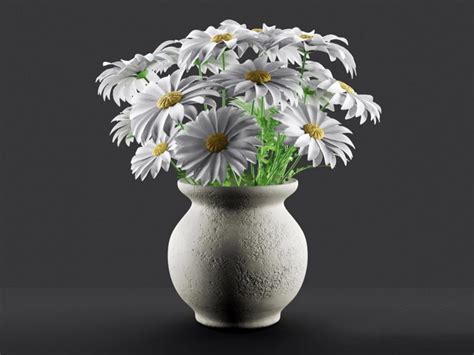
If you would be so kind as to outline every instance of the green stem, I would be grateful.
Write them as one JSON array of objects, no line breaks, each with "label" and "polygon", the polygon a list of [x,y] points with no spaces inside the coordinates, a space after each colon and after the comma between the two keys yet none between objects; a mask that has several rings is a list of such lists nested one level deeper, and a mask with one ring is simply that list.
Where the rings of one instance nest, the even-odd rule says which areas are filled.
[{"label": "green stem", "polygon": [[260,115],[262,119],[265,119],[265,112],[264,103],[264,99],[263,95],[260,99]]},{"label": "green stem", "polygon": [[284,176],[284,180],[288,178],[290,178],[295,175],[290,173],[295,169],[295,168],[301,159],[301,157],[299,154],[296,159],[295,159],[293,163],[287,171]]},{"label": "green stem", "polygon": [[203,78],[202,68],[202,64],[200,60],[198,60],[196,66],[197,66],[199,78],[202,80]]},{"label": "green stem", "polygon": [[[222,102],[222,107],[226,106],[226,92],[224,88],[221,92]],[[226,67],[225,54],[225,50],[222,54],[222,71],[225,71]]]},{"label": "green stem", "polygon": [[304,74],[306,62],[307,60],[307,56],[308,52],[307,51],[303,51],[302,62],[301,70],[300,71],[300,75],[302,79]]},{"label": "green stem", "polygon": [[[204,78],[202,70],[202,64],[201,60],[197,59],[195,63],[196,66],[198,70],[198,75],[200,79],[201,80],[205,79]],[[207,110],[208,110],[208,105],[206,104],[204,104],[204,109]]]},{"label": "green stem", "polygon": [[231,170],[234,180],[237,186],[240,187],[241,180],[238,178],[234,170],[231,167],[230,171]]},{"label": "green stem", "polygon": [[329,104],[329,102],[327,103],[323,106],[321,107],[321,111],[323,111],[324,112]]}]

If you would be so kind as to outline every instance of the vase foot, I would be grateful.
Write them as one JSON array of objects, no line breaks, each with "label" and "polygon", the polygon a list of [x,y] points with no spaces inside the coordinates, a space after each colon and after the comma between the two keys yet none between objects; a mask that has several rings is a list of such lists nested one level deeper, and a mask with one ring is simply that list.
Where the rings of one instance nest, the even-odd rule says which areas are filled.
[{"label": "vase foot", "polygon": [[196,321],[203,325],[210,327],[217,328],[242,328],[246,329],[261,328],[270,326],[276,323],[280,320],[281,314],[282,313],[278,312],[264,317],[254,319],[234,321],[230,322],[229,321],[216,319],[199,313],[195,313],[195,317]]}]

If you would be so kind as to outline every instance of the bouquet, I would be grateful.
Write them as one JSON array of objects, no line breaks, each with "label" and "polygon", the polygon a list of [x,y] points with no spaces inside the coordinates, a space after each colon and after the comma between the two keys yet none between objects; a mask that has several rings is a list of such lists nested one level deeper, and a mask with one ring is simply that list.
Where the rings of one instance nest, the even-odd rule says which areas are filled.
[{"label": "bouquet", "polygon": [[368,120],[374,123],[380,122],[381,108],[370,95],[360,94],[347,84],[334,78],[331,71],[312,58],[325,53],[331,62],[339,61],[352,78],[356,73],[356,66],[353,56],[342,44],[348,45],[346,38],[303,31],[299,28],[281,29],[263,24],[262,28],[251,29],[232,20],[225,20],[217,28],[210,26],[205,31],[193,30],[184,39],[165,41],[153,52],[145,55],[137,54],[131,59],[103,63],[106,68],[97,78],[99,83],[98,93],[105,99],[113,99],[118,106],[128,105],[111,121],[115,124],[111,132],[113,142],[140,145],[131,161],[131,170],[135,177],[143,180],[148,176],[155,178],[161,170],[169,171],[171,165],[176,170],[178,178],[192,184],[219,186],[256,186],[282,184],[307,169],[315,167],[335,167],[338,158],[345,164],[352,158],[353,143],[348,136],[351,131],[329,115],[336,107],[347,112],[344,119],[359,118],[361,125]]}]

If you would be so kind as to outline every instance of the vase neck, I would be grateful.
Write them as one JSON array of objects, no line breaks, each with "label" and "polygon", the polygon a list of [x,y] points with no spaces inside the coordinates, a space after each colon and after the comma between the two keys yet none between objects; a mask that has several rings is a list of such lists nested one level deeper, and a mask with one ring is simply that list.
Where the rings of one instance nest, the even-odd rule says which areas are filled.
[{"label": "vase neck", "polygon": [[295,179],[287,183],[279,185],[263,186],[241,187],[224,187],[202,186],[192,185],[178,180],[178,189],[193,202],[214,208],[235,209],[241,209],[257,207],[269,205],[283,204],[286,198],[295,192],[298,184]]}]

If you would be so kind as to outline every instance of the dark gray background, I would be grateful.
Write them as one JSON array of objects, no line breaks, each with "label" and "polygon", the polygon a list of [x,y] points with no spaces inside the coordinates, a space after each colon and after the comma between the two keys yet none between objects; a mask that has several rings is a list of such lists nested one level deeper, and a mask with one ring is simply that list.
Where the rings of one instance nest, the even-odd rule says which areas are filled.
[{"label": "dark gray background", "polygon": [[274,1],[104,1],[2,0],[0,6],[1,68],[1,192],[0,285],[8,287],[170,287],[166,258],[169,234],[188,207],[188,201],[177,191],[174,173],[160,174],[158,179],[136,182],[128,170],[133,149],[113,146],[108,135],[111,120],[120,110],[113,103],[104,103],[96,94],[95,77],[100,73],[102,60],[110,61],[151,51],[163,40],[184,37],[191,29],[202,28],[230,17],[254,27],[264,21],[284,28],[293,26],[346,36],[358,64],[358,77],[351,82],[338,62],[331,66],[335,74],[355,87],[360,93],[372,93],[383,108],[382,124],[358,126],[356,120],[347,123],[355,132],[356,156],[347,168],[340,164],[334,171],[319,169],[299,175],[300,189],[286,204],[305,232],[310,249],[306,287],[471,287],[473,262],[472,226],[473,208],[472,183],[472,102],[473,98],[472,1],[291,1],[278,3]]}]

